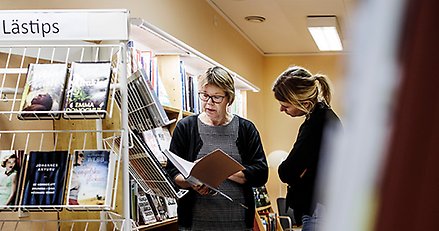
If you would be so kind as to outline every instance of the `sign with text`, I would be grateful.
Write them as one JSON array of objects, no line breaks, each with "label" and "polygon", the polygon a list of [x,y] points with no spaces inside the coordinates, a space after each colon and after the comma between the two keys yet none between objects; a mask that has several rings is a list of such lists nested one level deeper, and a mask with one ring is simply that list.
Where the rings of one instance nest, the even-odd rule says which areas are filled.
[{"label": "sign with text", "polygon": [[128,10],[34,10],[18,10],[16,11],[0,11],[0,41],[58,40],[128,40]]}]

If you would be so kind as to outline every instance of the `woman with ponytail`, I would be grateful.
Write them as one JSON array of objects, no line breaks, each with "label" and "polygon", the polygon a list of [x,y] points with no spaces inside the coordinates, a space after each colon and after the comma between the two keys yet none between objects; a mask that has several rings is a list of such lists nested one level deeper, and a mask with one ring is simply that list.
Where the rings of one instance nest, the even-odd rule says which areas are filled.
[{"label": "woman with ponytail", "polygon": [[318,196],[315,185],[319,163],[323,153],[322,147],[323,135],[328,136],[332,130],[324,129],[330,127],[341,127],[341,121],[330,107],[331,95],[331,91],[329,81],[325,75],[314,75],[303,67],[295,66],[287,69],[275,80],[273,88],[274,96],[280,103],[280,112],[284,112],[291,117],[298,117],[305,116],[305,120],[300,127],[298,135],[293,147],[288,156],[280,165],[278,169],[279,176],[282,181],[288,184],[287,201],[287,206],[293,209],[296,220],[299,224],[303,223],[302,231],[316,230],[322,219],[322,213],[324,206]]}]

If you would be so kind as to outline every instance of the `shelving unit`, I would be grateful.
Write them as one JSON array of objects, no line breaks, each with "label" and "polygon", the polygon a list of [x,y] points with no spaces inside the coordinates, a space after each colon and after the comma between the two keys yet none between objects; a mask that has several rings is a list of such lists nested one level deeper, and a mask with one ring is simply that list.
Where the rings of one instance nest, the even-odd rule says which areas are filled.
[{"label": "shelving unit", "polygon": [[[215,66],[220,66],[229,71],[235,79],[235,87],[240,94],[242,101],[237,100],[234,102],[241,102],[243,107],[241,116],[245,116],[246,98],[246,91],[260,91],[257,87],[239,75],[194,49],[156,27],[143,20],[138,18],[130,19],[130,43],[134,49],[138,49],[140,53],[145,52],[148,54],[153,54],[151,58],[155,59],[152,65],[156,64],[153,68],[157,73],[163,82],[167,89],[169,105],[164,104],[163,107],[170,119],[180,120],[182,118],[195,113],[183,110],[182,99],[182,81],[180,78],[180,62],[184,62],[184,68],[187,74],[194,76],[198,76],[202,74],[209,68]],[[175,226],[176,218],[145,225],[135,228],[139,230],[157,230],[169,228],[171,224]],[[176,123],[173,123],[167,126],[172,133]]]},{"label": "shelving unit", "polygon": [[[233,76],[235,83],[235,89],[242,99],[242,101],[236,100],[237,102],[242,104],[238,107],[243,107],[240,111],[242,112],[241,116],[246,116],[246,91],[259,92],[259,88],[247,80],[243,77],[191,47],[172,36],[140,18],[132,18],[130,21],[130,39],[133,43],[135,48],[142,50],[151,51],[157,60],[157,71],[161,78],[165,81],[168,88],[168,92],[170,97],[171,105],[163,105],[181,111],[179,118],[192,114],[189,112],[185,112],[182,108],[181,100],[182,96],[181,90],[182,83],[179,77],[179,61],[183,62],[186,73],[193,76],[198,76],[202,74],[209,68],[215,66],[220,66],[229,72]],[[169,114],[173,115],[173,109],[171,109]]]},{"label": "shelving unit", "polygon": [[256,216],[255,221],[256,219],[257,228],[262,231],[264,231],[267,226],[266,224],[265,228],[261,220],[263,216],[267,223],[269,219],[267,219],[269,214],[274,214],[275,230],[278,231],[282,231],[282,227],[281,227],[278,215],[273,209],[271,205],[265,205],[267,206],[263,206],[256,208]]},{"label": "shelving unit", "polygon": [[[128,38],[128,10],[22,10],[20,11],[0,11],[5,27],[11,26],[10,22],[32,22],[40,28],[19,32],[3,27],[5,34],[0,37],[0,94],[3,98],[0,102],[0,122],[5,125],[0,126],[0,149],[5,150],[24,150],[25,154],[34,151],[66,150],[71,154],[74,150],[95,149],[110,150],[116,162],[110,204],[91,206],[64,205],[44,206],[24,206],[19,205],[3,207],[0,220],[0,230],[46,229],[95,230],[104,230],[108,227],[114,230],[131,230],[132,225],[129,216],[128,143],[126,73],[126,42]],[[85,112],[81,118],[69,119],[74,112],[60,111],[38,111],[32,112],[36,120],[18,120],[17,116],[20,112],[20,106],[28,64],[33,63],[65,63],[69,65],[74,61],[84,62],[111,61],[113,73],[107,107],[105,111],[90,111],[96,115],[105,114],[105,119],[91,120]],[[58,113],[66,117],[58,120],[41,120],[39,114]],[[122,92],[122,104],[118,108],[115,102],[115,90]],[[102,25],[112,23],[112,30],[103,30]],[[51,30],[43,29],[43,25],[51,25]],[[85,211],[88,215],[73,210]],[[122,186],[118,185],[122,178]],[[123,188],[122,193],[117,189]],[[90,211],[99,211],[91,214]]]}]

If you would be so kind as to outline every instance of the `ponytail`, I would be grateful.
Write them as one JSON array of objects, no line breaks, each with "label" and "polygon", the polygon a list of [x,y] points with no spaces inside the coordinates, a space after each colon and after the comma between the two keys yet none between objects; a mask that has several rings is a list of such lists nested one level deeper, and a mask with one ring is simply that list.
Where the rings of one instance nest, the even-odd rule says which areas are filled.
[{"label": "ponytail", "polygon": [[332,95],[330,85],[328,80],[326,76],[325,75],[317,74],[314,76],[320,85],[320,90],[319,94],[323,97],[324,102],[329,106],[331,101]]}]

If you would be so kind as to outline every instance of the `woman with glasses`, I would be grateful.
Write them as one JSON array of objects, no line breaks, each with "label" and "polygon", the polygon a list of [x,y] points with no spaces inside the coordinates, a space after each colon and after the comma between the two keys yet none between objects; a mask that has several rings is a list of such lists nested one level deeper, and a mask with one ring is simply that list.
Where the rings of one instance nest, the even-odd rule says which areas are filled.
[{"label": "woman with glasses", "polygon": [[304,121],[300,127],[298,135],[293,147],[288,156],[280,165],[278,169],[279,176],[282,181],[288,184],[288,190],[286,200],[287,205],[293,209],[296,220],[300,221],[300,217],[303,224],[302,231],[318,230],[319,222],[321,222],[322,214],[324,206],[319,199],[319,195],[315,190],[315,186],[318,167],[323,151],[321,149],[322,145],[323,135],[329,138],[334,137],[330,134],[341,127],[341,122],[330,106],[331,95],[329,82],[326,76],[322,75],[314,75],[302,67],[295,66],[287,69],[276,79],[273,88],[274,95],[280,104],[280,111],[292,117],[305,117]]},{"label": "woman with glasses", "polygon": [[[252,188],[264,185],[268,178],[268,168],[259,133],[253,123],[248,120],[228,112],[227,108],[233,103],[235,96],[234,80],[228,72],[220,67],[213,67],[199,77],[199,96],[202,112],[197,115],[188,116],[178,122],[172,136],[170,151],[189,161],[193,162],[216,149],[221,149],[245,167],[245,169],[232,175],[219,186],[219,190],[231,197],[235,203],[218,194],[213,194],[206,185],[192,185],[188,182],[184,178],[172,164],[168,164],[167,169],[172,178],[179,187],[189,189],[189,193],[178,201],[178,216],[179,230],[252,230],[255,213],[255,208]],[[238,204],[245,205],[246,209]]]}]

